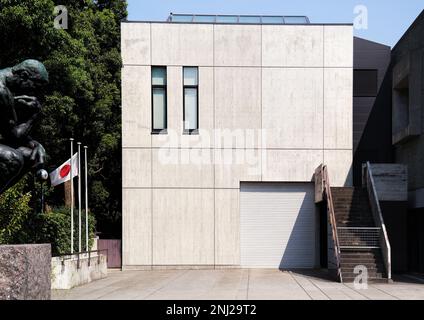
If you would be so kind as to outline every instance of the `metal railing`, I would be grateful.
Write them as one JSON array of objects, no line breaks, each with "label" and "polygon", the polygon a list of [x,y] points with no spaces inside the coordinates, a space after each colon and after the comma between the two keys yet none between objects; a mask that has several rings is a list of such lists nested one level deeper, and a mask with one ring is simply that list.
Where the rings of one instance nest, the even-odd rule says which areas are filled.
[{"label": "metal railing", "polygon": [[371,163],[367,162],[363,169],[365,171],[363,176],[364,178],[368,193],[371,209],[376,225],[380,227],[381,231],[379,236],[379,240],[386,269],[388,277],[388,279],[391,279],[391,248],[381,209],[372,173]]},{"label": "metal railing", "polygon": [[81,256],[86,255],[87,255],[88,259],[88,266],[92,265],[91,264],[91,258],[93,253],[97,253],[98,265],[100,262],[101,256],[100,252],[106,252],[105,257],[106,255],[106,264],[108,260],[108,250],[106,249],[101,249],[99,250],[86,251],[80,252],[70,253],[59,256],[57,256],[61,258],[62,266],[64,265],[65,261],[66,260],[70,260],[74,258],[76,255],[77,261],[77,269],[79,269],[81,265]]},{"label": "metal railing", "polygon": [[381,228],[379,227],[337,227],[341,250],[342,249],[373,249],[380,248],[380,244]]},{"label": "metal railing", "polygon": [[322,192],[327,203],[327,209],[329,217],[332,233],[332,237],[334,245],[334,252],[336,261],[337,275],[338,279],[343,282],[341,270],[341,255],[340,244],[337,231],[336,219],[335,214],[330,182],[327,166],[322,164],[316,169],[315,176],[316,179],[320,179],[323,181],[316,181],[317,185],[321,186]]}]

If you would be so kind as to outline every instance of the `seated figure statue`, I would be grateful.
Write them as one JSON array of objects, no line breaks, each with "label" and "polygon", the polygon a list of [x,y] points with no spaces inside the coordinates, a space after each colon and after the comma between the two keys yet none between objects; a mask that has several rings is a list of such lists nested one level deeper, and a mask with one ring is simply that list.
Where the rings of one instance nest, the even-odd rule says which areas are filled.
[{"label": "seated figure statue", "polygon": [[41,111],[41,105],[36,96],[40,91],[41,87],[48,83],[48,73],[44,65],[40,62],[36,60],[26,60],[12,67],[0,70],[0,194],[18,182],[23,175],[31,170],[38,172],[45,171],[43,170],[46,153],[42,145],[30,137],[30,132]]}]

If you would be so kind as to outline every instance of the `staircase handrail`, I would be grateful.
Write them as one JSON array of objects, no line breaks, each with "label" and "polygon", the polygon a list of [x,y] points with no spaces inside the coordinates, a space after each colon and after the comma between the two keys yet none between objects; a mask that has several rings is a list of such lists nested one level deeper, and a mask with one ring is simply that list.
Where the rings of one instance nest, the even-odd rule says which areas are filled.
[{"label": "staircase handrail", "polygon": [[341,256],[340,245],[337,232],[337,228],[334,207],[332,194],[330,181],[327,166],[322,163],[317,169],[317,171],[320,171],[320,174],[315,176],[318,176],[323,180],[319,182],[322,186],[322,191],[327,203],[327,209],[329,216],[330,220],[330,224],[332,232],[332,237],[334,245],[334,250],[336,262],[337,270],[337,276],[341,283],[343,282],[342,278],[341,267]]},{"label": "staircase handrail", "polygon": [[388,279],[391,279],[391,248],[388,236],[383,217],[379,201],[375,183],[373,176],[370,162],[367,162],[365,166],[365,170],[366,187],[368,192],[371,209],[376,225],[380,227],[381,229],[380,243],[383,255],[385,265],[387,273]]}]

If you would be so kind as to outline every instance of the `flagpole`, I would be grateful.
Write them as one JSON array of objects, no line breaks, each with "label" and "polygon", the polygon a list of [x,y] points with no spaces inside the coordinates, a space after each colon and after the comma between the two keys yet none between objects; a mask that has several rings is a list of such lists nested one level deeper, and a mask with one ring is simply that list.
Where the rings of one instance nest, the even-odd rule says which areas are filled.
[{"label": "flagpole", "polygon": [[89,232],[88,221],[88,170],[87,155],[87,151],[88,147],[86,146],[84,146],[84,151],[85,151],[84,155],[85,159],[85,215],[86,223],[85,221],[86,233],[86,251],[90,251],[88,247]]},{"label": "flagpole", "polygon": [[79,223],[78,227],[79,227],[78,232],[79,240],[78,244],[80,253],[82,251],[81,244],[81,198],[81,155],[81,142],[79,142],[77,143],[78,147],[78,196],[79,206],[78,217]]},{"label": "flagpole", "polygon": [[74,231],[74,218],[73,214],[74,208],[74,199],[73,180],[73,163],[72,159],[73,155],[73,143],[74,139],[70,137],[70,141],[71,147],[70,146],[71,151],[70,170],[71,173],[70,178],[71,178],[70,181],[71,187],[70,185],[71,201],[71,254],[73,254],[74,250],[74,239],[73,235]]}]

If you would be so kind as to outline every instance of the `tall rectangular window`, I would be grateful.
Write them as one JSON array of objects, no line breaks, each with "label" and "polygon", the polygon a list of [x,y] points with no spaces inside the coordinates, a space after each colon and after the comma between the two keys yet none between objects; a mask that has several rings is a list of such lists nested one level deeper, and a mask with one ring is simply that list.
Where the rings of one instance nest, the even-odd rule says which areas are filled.
[{"label": "tall rectangular window", "polygon": [[152,133],[166,133],[167,125],[167,78],[166,67],[152,67],[151,71],[152,93]]},{"label": "tall rectangular window", "polygon": [[183,67],[183,97],[184,101],[183,105],[184,107],[183,114],[184,132],[189,134],[198,133],[199,124],[198,111],[198,67]]}]

